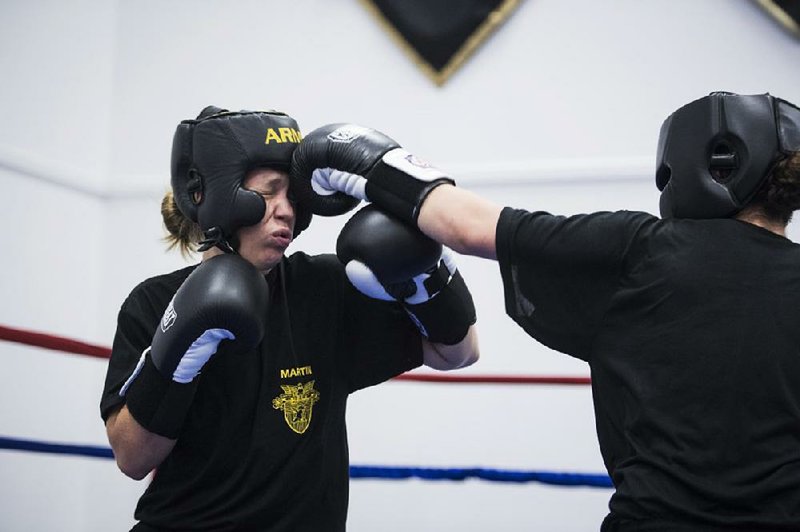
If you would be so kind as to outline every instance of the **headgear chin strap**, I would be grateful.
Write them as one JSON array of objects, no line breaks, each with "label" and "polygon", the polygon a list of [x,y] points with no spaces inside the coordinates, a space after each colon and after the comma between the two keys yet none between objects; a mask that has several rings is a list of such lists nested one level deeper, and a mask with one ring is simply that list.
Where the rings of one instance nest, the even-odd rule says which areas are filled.
[{"label": "headgear chin strap", "polygon": [[[173,139],[171,170],[171,182],[175,200],[182,213],[200,226],[205,235],[199,251],[216,246],[227,252],[234,251],[231,243],[238,228],[259,223],[267,210],[265,200],[258,193],[243,188],[244,179],[249,171],[259,167],[268,167],[288,172],[293,151],[302,139],[296,120],[279,111],[244,111],[232,112],[209,105],[195,119],[182,121],[178,126]],[[295,237],[310,224],[311,210],[295,203]]]},{"label": "headgear chin strap", "polygon": [[731,216],[743,208],[770,174],[774,165],[791,151],[800,151],[800,108],[786,101],[768,94],[754,95],[741,95],[725,92],[715,92],[680,108],[667,118],[661,127],[657,153],[656,185],[661,192],[660,209],[662,218],[719,218]]}]

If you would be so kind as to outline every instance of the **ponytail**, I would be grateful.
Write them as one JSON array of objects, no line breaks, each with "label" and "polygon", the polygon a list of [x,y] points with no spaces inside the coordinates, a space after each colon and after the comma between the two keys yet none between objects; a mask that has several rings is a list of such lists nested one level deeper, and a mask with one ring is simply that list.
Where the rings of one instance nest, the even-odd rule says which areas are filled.
[{"label": "ponytail", "polygon": [[168,190],[163,197],[161,204],[161,212],[164,225],[169,234],[164,237],[164,241],[168,244],[167,250],[171,250],[178,247],[183,256],[187,257],[196,252],[198,244],[203,237],[203,235],[199,225],[188,218],[180,211],[174,198],[172,190]]}]

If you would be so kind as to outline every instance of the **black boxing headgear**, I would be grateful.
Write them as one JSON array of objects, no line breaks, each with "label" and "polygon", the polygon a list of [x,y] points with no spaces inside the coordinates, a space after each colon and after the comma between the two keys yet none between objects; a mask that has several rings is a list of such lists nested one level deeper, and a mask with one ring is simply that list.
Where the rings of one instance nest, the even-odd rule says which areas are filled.
[{"label": "black boxing headgear", "polygon": [[[171,167],[171,183],[176,204],[185,216],[198,223],[205,236],[200,251],[216,246],[231,252],[230,241],[237,229],[258,223],[264,216],[266,204],[262,196],[242,187],[248,172],[259,167],[268,167],[288,172],[293,152],[302,138],[296,121],[286,114],[276,111],[242,111],[232,112],[209,105],[195,119],[181,121],[174,134]],[[310,224],[311,210],[295,203],[295,237]]]},{"label": "black boxing headgear", "polygon": [[786,101],[768,94],[754,95],[741,95],[724,92],[715,92],[680,108],[667,118],[661,127],[657,153],[656,185],[661,192],[660,209],[662,218],[716,218],[729,217],[743,208],[769,176],[775,164],[790,152],[800,150],[800,108]]}]

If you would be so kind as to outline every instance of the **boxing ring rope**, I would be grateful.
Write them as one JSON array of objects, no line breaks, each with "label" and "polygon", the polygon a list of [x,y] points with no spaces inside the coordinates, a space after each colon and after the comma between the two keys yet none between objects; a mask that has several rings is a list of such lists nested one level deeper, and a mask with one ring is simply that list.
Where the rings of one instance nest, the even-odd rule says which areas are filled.
[{"label": "boxing ring rope", "polygon": [[[396,480],[414,478],[426,480],[442,480],[461,481],[474,478],[495,482],[523,483],[532,482],[562,486],[582,486],[606,488],[613,487],[610,478],[605,474],[596,474],[505,470],[482,468],[436,468],[369,466],[350,465],[350,477],[354,479],[383,479]],[[111,348],[60,336],[0,325],[0,340],[8,341],[65,353],[82,355],[105,359],[110,358]],[[562,385],[590,385],[589,377],[476,375],[456,376],[406,373],[391,380],[428,383]],[[0,436],[0,450],[6,450],[114,459],[110,447],[53,443]]]}]

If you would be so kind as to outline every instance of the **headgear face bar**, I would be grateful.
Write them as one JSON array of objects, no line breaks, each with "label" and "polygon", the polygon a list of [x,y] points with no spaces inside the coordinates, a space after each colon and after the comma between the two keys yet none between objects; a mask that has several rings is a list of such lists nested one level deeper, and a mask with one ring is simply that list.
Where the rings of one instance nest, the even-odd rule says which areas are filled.
[{"label": "headgear face bar", "polygon": [[[244,179],[249,171],[259,167],[268,167],[288,172],[293,151],[302,139],[297,123],[294,119],[278,111],[244,111],[232,112],[214,107],[206,107],[196,119],[182,121],[178,126],[173,139],[171,170],[171,182],[175,201],[183,214],[200,225],[205,237],[201,244],[200,251],[216,246],[228,252],[233,251],[230,241],[237,229],[258,223],[263,217],[266,210],[265,200],[258,193],[243,188]],[[311,210],[295,203],[295,237],[310,224]]]},{"label": "headgear face bar", "polygon": [[729,217],[743,208],[770,174],[775,164],[793,151],[800,151],[800,108],[786,101],[768,94],[756,95],[741,95],[725,92],[715,92],[680,108],[667,118],[661,127],[657,153],[656,185],[661,192],[660,209],[662,218],[716,218]]}]

